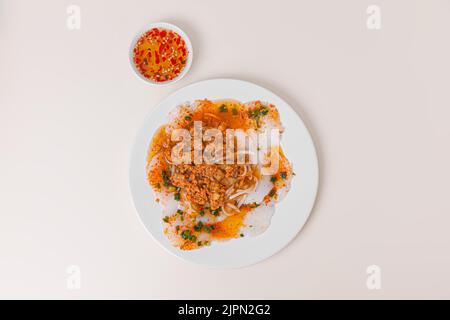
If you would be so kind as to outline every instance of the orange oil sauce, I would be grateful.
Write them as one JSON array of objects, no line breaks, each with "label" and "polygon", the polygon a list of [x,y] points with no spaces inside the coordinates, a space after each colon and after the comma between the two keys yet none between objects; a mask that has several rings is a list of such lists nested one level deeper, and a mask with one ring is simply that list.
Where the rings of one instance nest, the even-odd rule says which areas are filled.
[{"label": "orange oil sauce", "polygon": [[251,211],[250,205],[241,206],[239,213],[229,216],[223,220],[215,224],[215,228],[212,232],[212,237],[218,240],[222,238],[222,240],[239,237],[240,235],[239,231],[244,224],[243,222],[245,217],[247,213]]}]

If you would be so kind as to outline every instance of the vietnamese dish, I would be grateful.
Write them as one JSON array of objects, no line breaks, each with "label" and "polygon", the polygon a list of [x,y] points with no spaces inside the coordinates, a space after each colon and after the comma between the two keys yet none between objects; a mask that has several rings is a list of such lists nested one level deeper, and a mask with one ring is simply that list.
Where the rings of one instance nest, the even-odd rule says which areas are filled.
[{"label": "vietnamese dish", "polygon": [[[205,99],[179,105],[169,114],[168,121],[158,129],[152,138],[147,155],[147,179],[162,210],[161,222],[164,234],[172,245],[183,250],[191,250],[206,247],[217,241],[224,241],[262,234],[270,225],[277,203],[283,200],[289,190],[294,174],[292,166],[283,151],[280,144],[283,128],[276,105],[259,101],[244,103],[234,100],[219,100],[213,101]],[[276,139],[265,139],[268,132],[281,135]],[[183,137],[184,144],[180,147],[180,136],[175,135],[179,132],[186,133]],[[239,143],[242,132],[247,140],[245,144]],[[194,139],[198,133],[201,140]],[[198,154],[204,157],[197,161]],[[208,159],[206,155],[215,155]]]}]

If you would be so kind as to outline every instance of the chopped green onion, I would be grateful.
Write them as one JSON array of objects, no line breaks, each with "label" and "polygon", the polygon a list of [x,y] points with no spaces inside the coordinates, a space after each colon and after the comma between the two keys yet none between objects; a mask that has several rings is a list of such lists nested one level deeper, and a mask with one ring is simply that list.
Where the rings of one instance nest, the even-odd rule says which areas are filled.
[{"label": "chopped green onion", "polygon": [[268,114],[269,110],[266,106],[262,106],[260,109],[260,112],[263,116]]},{"label": "chopped green onion", "polygon": [[163,170],[162,173],[163,184],[166,188],[167,187],[170,185],[170,178],[168,173],[166,172],[168,171]]},{"label": "chopped green onion", "polygon": [[248,111],[250,117],[256,119],[260,118],[259,117],[267,115],[269,111],[268,107],[264,106],[261,106],[261,107],[253,109]]},{"label": "chopped green onion", "polygon": [[203,227],[203,224],[201,220],[200,222],[196,223],[198,224],[194,226],[194,230],[197,231],[201,231]]},{"label": "chopped green onion", "polygon": [[181,234],[182,238],[186,240],[190,238],[191,236],[190,230],[184,230]]}]

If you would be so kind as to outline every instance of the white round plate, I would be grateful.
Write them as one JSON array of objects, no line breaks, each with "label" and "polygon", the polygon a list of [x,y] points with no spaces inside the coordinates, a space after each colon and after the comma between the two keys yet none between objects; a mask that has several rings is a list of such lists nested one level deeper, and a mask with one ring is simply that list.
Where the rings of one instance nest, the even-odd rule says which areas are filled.
[{"label": "white round plate", "polygon": [[[154,239],[170,252],[180,258],[196,263],[213,267],[224,267],[231,268],[247,266],[263,260],[278,252],[292,240],[304,225],[312,209],[315,200],[318,184],[318,164],[314,144],[303,122],[291,106],[269,90],[248,82],[230,79],[215,79],[198,82],[187,86],[175,92],[163,100],[150,115],[146,117],[143,125],[138,132],[131,154],[130,165],[130,187],[135,206],[141,220]],[[244,102],[259,100],[272,103],[278,108],[282,123],[286,129],[280,142],[287,157],[293,164],[295,174],[290,191],[284,199],[276,205],[276,210],[269,228],[259,236],[234,239],[224,242],[213,242],[211,246],[189,251],[184,251],[172,246],[163,234],[162,225],[162,215],[160,207],[154,200],[153,194],[146,178],[146,163],[148,147],[152,137],[158,127],[167,122],[167,114],[179,104],[205,98],[212,100],[225,99],[234,99]]]}]

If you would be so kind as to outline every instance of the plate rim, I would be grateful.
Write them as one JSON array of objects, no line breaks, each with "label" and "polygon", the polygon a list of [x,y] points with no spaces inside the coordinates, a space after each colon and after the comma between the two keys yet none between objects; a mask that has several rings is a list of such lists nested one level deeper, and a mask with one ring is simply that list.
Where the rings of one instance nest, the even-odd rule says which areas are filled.
[{"label": "plate rim", "polygon": [[[129,190],[135,213],[146,231],[152,238],[155,242],[167,252],[181,260],[200,266],[215,269],[237,269],[251,266],[264,261],[279,253],[289,245],[300,233],[300,232],[308,222],[315,207],[318,195],[320,180],[320,169],[317,149],[310,131],[300,115],[294,108],[281,97],[269,89],[249,81],[232,78],[224,78],[214,78],[206,79],[194,82],[180,88],[170,93],[157,103],[153,109],[147,113],[134,136],[130,150],[128,168],[128,178]],[[311,147],[312,155],[314,160],[313,164],[314,174],[314,188],[310,190],[314,193],[313,194],[304,222],[288,240],[276,250],[264,257],[256,260],[250,263],[238,263],[234,265],[224,265],[211,264],[189,259],[176,253],[165,246],[152,232],[145,224],[137,207],[132,184],[133,159],[137,145],[138,138],[142,135],[142,131],[144,131],[150,118],[159,112],[162,107],[172,96],[177,94],[181,91],[187,90],[191,87],[211,82],[220,82],[222,81],[228,81],[244,83],[266,91],[277,98],[292,110],[302,125],[307,134],[308,141]],[[167,116],[172,109],[168,109],[165,115]]]}]

